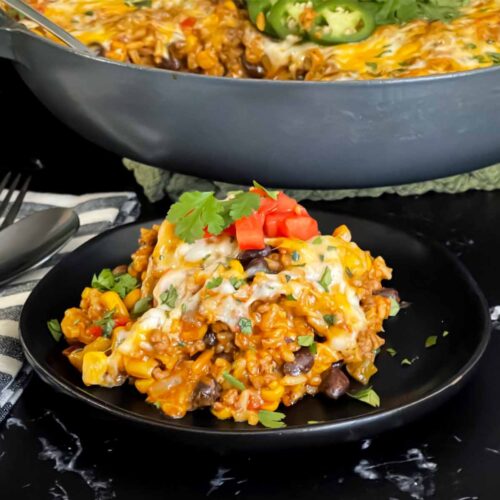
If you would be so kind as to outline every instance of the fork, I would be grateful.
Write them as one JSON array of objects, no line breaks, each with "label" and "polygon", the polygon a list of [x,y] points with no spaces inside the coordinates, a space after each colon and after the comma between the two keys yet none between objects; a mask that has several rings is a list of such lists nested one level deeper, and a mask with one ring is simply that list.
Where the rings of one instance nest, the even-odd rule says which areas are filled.
[{"label": "fork", "polygon": [[20,190],[19,191],[15,200],[7,212],[7,208],[16,188],[20,182],[22,177],[20,173],[17,174],[8,187],[8,185],[12,175],[9,171],[3,178],[0,183],[0,195],[6,187],[8,190],[0,205],[0,219],[6,213],[5,217],[0,227],[0,231],[13,223],[19,211],[31,181],[31,174],[24,181]]}]

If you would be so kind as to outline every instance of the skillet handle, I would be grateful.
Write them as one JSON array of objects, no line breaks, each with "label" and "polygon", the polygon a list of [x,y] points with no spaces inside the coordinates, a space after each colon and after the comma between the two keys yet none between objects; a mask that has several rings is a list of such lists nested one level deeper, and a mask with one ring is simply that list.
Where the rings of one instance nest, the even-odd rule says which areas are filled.
[{"label": "skillet handle", "polygon": [[4,58],[12,60],[16,59],[13,48],[12,43],[13,30],[15,23],[11,18],[6,15],[4,11],[0,9],[0,58]]}]

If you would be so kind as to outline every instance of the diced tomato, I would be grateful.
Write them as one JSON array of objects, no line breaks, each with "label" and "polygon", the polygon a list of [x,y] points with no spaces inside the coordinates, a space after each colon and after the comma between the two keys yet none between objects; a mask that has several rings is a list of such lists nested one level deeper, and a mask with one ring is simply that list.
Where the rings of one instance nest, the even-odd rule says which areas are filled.
[{"label": "diced tomato", "polygon": [[310,216],[294,215],[283,220],[279,225],[279,231],[285,236],[289,238],[294,238],[302,240],[307,240],[319,234],[317,221]]},{"label": "diced tomato", "polygon": [[102,327],[98,325],[92,325],[87,330],[89,334],[95,337],[98,337],[102,335],[103,331]]},{"label": "diced tomato", "polygon": [[232,224],[225,229],[224,228],[223,234],[231,236],[236,236],[236,231],[235,224]]},{"label": "diced tomato", "polygon": [[209,238],[213,235],[212,234],[208,232],[207,228],[205,227],[203,230],[203,238]]},{"label": "diced tomato", "polygon": [[263,197],[261,200],[260,205],[258,211],[260,213],[267,214],[271,212],[275,212],[277,209],[278,204],[277,200],[274,200],[268,197]]},{"label": "diced tomato", "polygon": [[283,192],[279,192],[277,200],[277,211],[280,212],[289,212],[293,211],[298,204],[298,202],[284,193]]},{"label": "diced tomato", "polygon": [[263,228],[264,222],[264,215],[259,213],[254,213],[253,215],[239,219],[235,222],[236,232],[236,237],[240,249],[244,250],[257,249],[262,249],[265,247],[264,238],[264,232]]},{"label": "diced tomato", "polygon": [[187,17],[187,18],[182,21],[181,21],[180,25],[183,30],[187,29],[188,28],[192,28],[196,22],[196,18],[192,17]]},{"label": "diced tomato", "polygon": [[115,326],[125,326],[128,322],[129,320],[130,319],[124,316],[120,316],[116,318],[114,318]]},{"label": "diced tomato", "polygon": [[250,396],[249,401],[247,405],[247,409],[253,411],[260,409],[263,403],[263,401],[259,398],[254,396]]},{"label": "diced tomato", "polygon": [[295,214],[300,215],[309,215],[307,211],[304,207],[299,204],[294,209]]},{"label": "diced tomato", "polygon": [[280,225],[286,218],[290,216],[290,214],[282,213],[271,213],[267,214],[264,225],[264,229],[266,236],[272,238],[281,236],[285,236],[280,232]]}]

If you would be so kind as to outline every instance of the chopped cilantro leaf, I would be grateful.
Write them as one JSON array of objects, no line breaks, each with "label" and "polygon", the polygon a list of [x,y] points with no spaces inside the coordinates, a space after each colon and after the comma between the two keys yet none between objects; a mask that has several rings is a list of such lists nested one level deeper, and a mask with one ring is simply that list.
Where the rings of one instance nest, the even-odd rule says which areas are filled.
[{"label": "chopped cilantro leaf", "polygon": [[207,289],[211,289],[216,288],[221,284],[223,280],[222,277],[216,277],[218,278],[213,278],[213,279],[207,282],[206,287]]},{"label": "chopped cilantro leaf", "polygon": [[396,356],[397,352],[394,348],[388,348],[387,347],[386,352],[392,357]]},{"label": "chopped cilantro leaf", "polygon": [[428,336],[425,342],[425,347],[428,348],[433,346],[436,345],[437,341],[437,336],[433,335],[435,336]]},{"label": "chopped cilantro leaf", "polygon": [[164,292],[160,294],[160,300],[162,305],[165,305],[172,309],[175,307],[176,302],[178,298],[178,293],[176,288],[172,285],[170,285],[168,289]]},{"label": "chopped cilantro leaf", "polygon": [[52,336],[56,342],[60,341],[63,335],[60,323],[57,319],[52,319],[47,322],[47,326]]},{"label": "chopped cilantro leaf", "polygon": [[151,306],[152,297],[151,296],[147,296],[138,300],[135,304],[132,310],[132,316],[137,317],[141,315],[147,311]]},{"label": "chopped cilantro leaf", "polygon": [[238,323],[241,333],[246,334],[252,334],[252,321],[248,318],[242,317],[244,318],[240,318],[239,323]]},{"label": "chopped cilantro leaf", "polygon": [[280,412],[275,412],[267,410],[260,410],[258,414],[259,421],[264,427],[273,428],[282,428],[287,425],[282,421],[286,415]]},{"label": "chopped cilantro leaf", "polygon": [[350,397],[356,399],[374,407],[380,407],[380,399],[377,393],[370,387],[366,387],[355,393],[347,393]]},{"label": "chopped cilantro leaf", "polygon": [[224,379],[236,388],[241,391],[245,390],[245,386],[242,382],[228,372],[226,370],[223,374]]},{"label": "chopped cilantro leaf", "polygon": [[279,192],[280,191],[271,191],[267,189],[260,184],[256,181],[254,179],[253,184],[253,186],[258,189],[262,190],[268,197],[274,200],[277,200]]},{"label": "chopped cilantro leaf", "polygon": [[232,286],[237,290],[247,282],[243,279],[240,279],[235,277],[231,277],[229,280]]},{"label": "chopped cilantro leaf", "polygon": [[323,288],[326,292],[329,292],[329,286],[332,282],[332,277],[330,268],[327,266],[325,269],[321,278],[319,281],[319,283]]},{"label": "chopped cilantro leaf", "polygon": [[400,309],[400,305],[399,304],[395,299],[391,297],[390,300],[390,309],[389,316],[391,316],[392,317],[397,315]]},{"label": "chopped cilantro leaf", "polygon": [[331,326],[335,324],[336,322],[336,316],[333,314],[326,314],[322,316],[325,322],[326,322],[328,326]]}]

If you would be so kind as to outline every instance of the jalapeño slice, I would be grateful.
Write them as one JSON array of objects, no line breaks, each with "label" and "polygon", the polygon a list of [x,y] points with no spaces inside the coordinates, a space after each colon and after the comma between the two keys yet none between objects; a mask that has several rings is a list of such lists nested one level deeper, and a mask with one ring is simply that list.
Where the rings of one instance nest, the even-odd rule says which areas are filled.
[{"label": "jalape\u00f1o slice", "polygon": [[268,20],[268,17],[272,7],[278,0],[247,0],[247,8],[249,17],[251,21],[256,27],[260,31],[275,36],[275,33],[270,24]]},{"label": "jalape\u00f1o slice", "polygon": [[309,38],[317,43],[327,45],[362,41],[369,36],[375,29],[375,22],[373,14],[357,2],[353,0],[328,0],[315,6],[316,15],[312,27],[308,30]]},{"label": "jalape\u00f1o slice", "polygon": [[268,20],[278,37],[285,38],[290,35],[304,36],[309,28],[312,27],[315,14],[313,8],[313,4],[311,0],[278,0],[269,13]]}]

